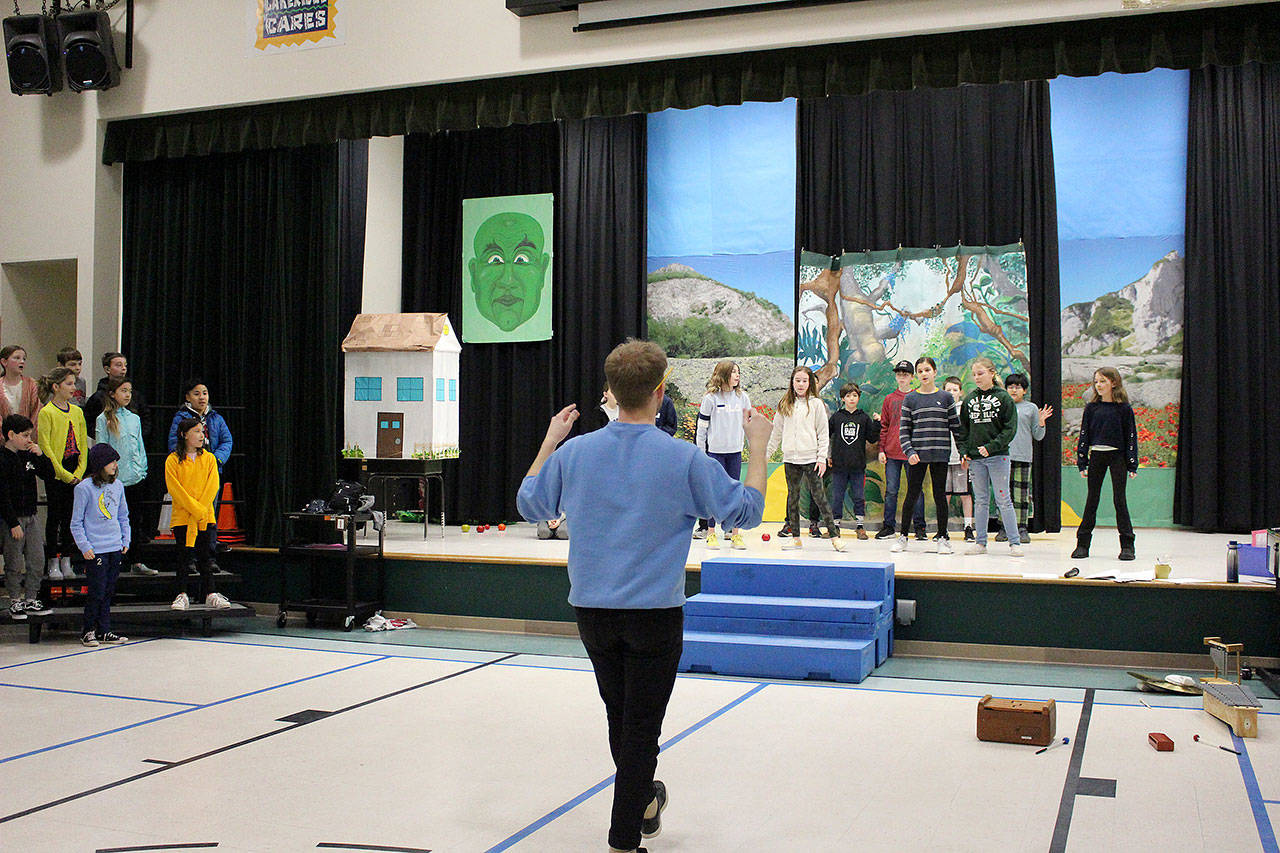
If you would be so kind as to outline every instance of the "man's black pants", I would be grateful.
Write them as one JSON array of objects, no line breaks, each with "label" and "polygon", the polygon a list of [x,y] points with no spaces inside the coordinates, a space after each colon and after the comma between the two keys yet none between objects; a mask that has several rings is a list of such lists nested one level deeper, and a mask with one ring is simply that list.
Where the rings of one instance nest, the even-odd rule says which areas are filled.
[{"label": "man's black pants", "polygon": [[683,607],[663,609],[619,609],[575,608],[580,636],[592,663],[607,716],[610,747],[616,770],[609,845],[625,851],[640,846],[643,812],[655,796],[653,781],[656,769],[661,728],[678,669],[683,637]]}]

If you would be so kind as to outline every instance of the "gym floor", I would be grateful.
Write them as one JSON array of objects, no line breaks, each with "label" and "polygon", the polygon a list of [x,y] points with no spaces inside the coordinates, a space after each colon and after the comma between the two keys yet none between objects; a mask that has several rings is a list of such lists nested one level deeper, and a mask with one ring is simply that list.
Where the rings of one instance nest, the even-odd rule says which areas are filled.
[{"label": "gym floor", "polygon": [[[604,851],[612,786],[604,718],[588,663],[576,639],[412,630],[371,635],[293,628],[277,631],[260,618],[211,638],[145,637],[120,646],[86,650],[65,633],[32,647],[14,630],[0,638],[0,846],[25,851],[227,850]],[[893,658],[860,685],[680,676],[667,716],[658,771],[671,793],[661,835],[645,843],[650,851],[1040,850],[1277,850],[1273,828],[1280,814],[1280,702],[1256,680],[1250,685],[1263,703],[1258,739],[1242,740],[1200,709],[1200,698],[1137,693],[1115,669]],[[974,735],[977,700],[985,695],[1057,699],[1057,746],[1040,755],[1031,747],[979,742]],[[1163,731],[1177,743],[1174,753],[1157,753],[1146,744],[1151,731]]]}]

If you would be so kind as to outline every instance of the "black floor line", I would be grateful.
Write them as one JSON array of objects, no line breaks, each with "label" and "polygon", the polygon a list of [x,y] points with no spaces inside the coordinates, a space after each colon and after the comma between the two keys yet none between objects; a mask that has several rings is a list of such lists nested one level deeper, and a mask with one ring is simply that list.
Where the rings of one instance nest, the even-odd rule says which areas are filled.
[{"label": "black floor line", "polygon": [[167,766],[173,763],[167,760],[153,759],[147,758],[149,759],[143,759],[142,763],[146,763]]},{"label": "black floor line", "polygon": [[390,846],[365,844],[347,843],[322,842],[317,844],[317,848],[370,851],[389,851],[393,853],[431,853],[431,849],[425,848]]},{"label": "black floor line", "polygon": [[161,773],[175,768],[180,767],[285,733],[365,706],[455,678],[516,657],[520,653],[512,653],[471,667],[338,709],[324,716],[264,733],[184,759],[67,796],[11,814],[0,817],[0,824],[5,823]]},{"label": "black floor line", "polygon": [[1076,735],[1072,745],[1072,752],[1050,848],[1050,853],[1064,853],[1071,822],[1075,799],[1080,790],[1080,773],[1085,745],[1094,699],[1094,688],[1085,689]]},{"label": "black floor line", "polygon": [[220,842],[200,842],[198,843],[184,843],[151,845],[105,848],[99,848],[94,853],[135,853],[135,851],[179,850],[217,848]]}]

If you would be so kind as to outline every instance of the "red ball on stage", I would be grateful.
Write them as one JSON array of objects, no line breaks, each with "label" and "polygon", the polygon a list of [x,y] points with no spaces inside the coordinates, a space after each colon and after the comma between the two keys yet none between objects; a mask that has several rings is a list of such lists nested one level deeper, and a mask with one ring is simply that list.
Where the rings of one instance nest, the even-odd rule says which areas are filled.
[{"label": "red ball on stage", "polygon": [[766,533],[762,535],[762,541],[766,541],[766,542],[770,540],[770,534]]},{"label": "red ball on stage", "polygon": [[506,527],[505,523],[501,523],[498,525],[498,529],[501,533],[501,531],[505,531]]}]

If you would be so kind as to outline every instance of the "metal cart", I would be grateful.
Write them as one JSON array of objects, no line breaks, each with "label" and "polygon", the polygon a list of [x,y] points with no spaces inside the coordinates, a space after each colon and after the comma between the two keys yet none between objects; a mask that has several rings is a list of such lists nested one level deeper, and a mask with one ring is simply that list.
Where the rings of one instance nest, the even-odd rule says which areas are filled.
[{"label": "metal cart", "polygon": [[[291,512],[284,514],[284,545],[279,549],[283,559],[280,570],[280,602],[277,620],[277,627],[285,627],[288,611],[304,612],[308,625],[314,625],[320,614],[335,614],[341,616],[344,630],[350,631],[358,619],[362,620],[382,609],[385,595],[384,529],[377,529],[377,542],[358,542],[357,534],[360,526],[374,522],[371,513],[321,513]],[[345,577],[343,598],[322,597],[319,591],[319,567],[324,560],[342,561]],[[297,600],[288,600],[287,585],[289,562],[288,558],[304,558],[310,574],[310,597]],[[357,567],[371,564],[377,574],[377,599],[370,601],[356,600],[355,581]],[[334,537],[300,536],[297,529],[305,522],[312,530],[332,524],[338,535],[338,542],[315,541],[319,539]]]}]

